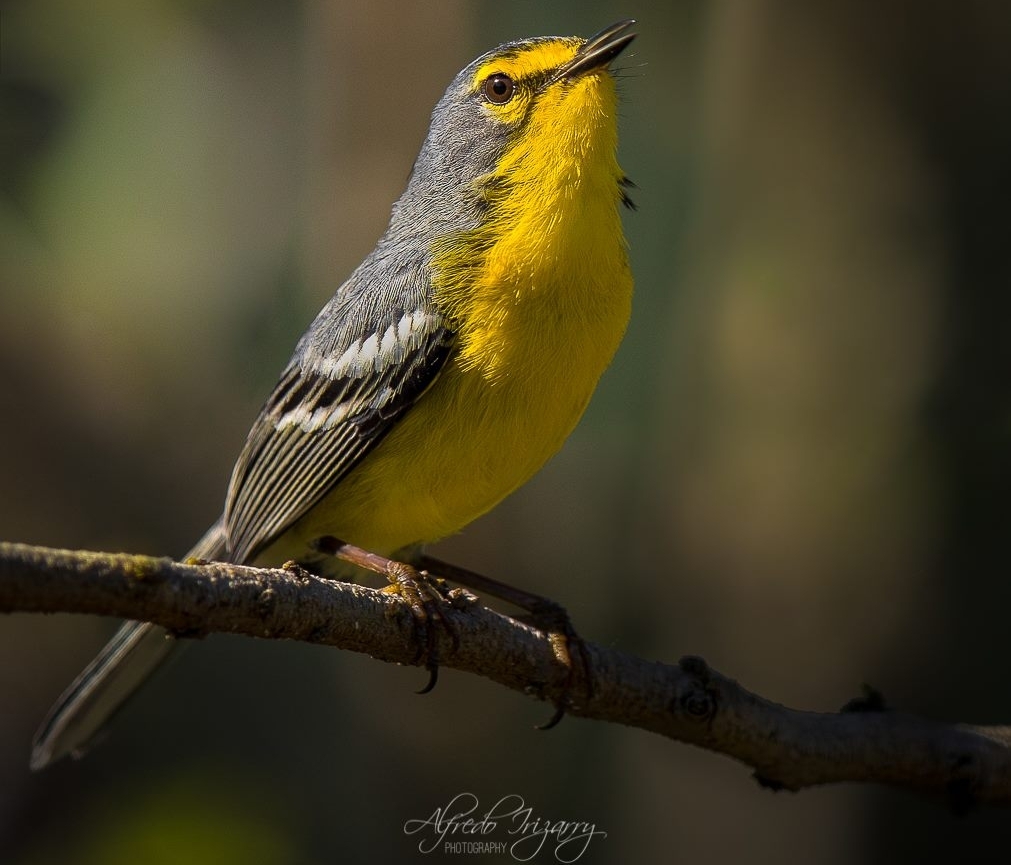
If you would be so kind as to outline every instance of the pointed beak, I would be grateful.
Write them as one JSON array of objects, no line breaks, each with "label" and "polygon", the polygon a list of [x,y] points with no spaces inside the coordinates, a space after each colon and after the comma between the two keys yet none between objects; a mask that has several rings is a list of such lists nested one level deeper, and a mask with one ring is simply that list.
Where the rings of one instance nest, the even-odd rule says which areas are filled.
[{"label": "pointed beak", "polygon": [[607,65],[631,43],[637,34],[627,32],[636,22],[632,18],[614,24],[604,29],[597,34],[587,39],[572,59],[558,70],[549,83],[555,83],[564,79],[571,79]]}]

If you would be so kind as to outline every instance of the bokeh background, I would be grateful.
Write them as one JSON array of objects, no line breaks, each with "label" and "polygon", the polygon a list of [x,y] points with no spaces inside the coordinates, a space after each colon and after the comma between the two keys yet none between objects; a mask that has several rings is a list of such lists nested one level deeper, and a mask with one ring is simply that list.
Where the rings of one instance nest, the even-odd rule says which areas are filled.
[{"label": "bokeh background", "polygon": [[[762,694],[800,708],[834,710],[870,682],[895,706],[947,720],[1011,721],[1009,582],[1011,238],[1011,15],[1006,4],[755,0],[664,3],[270,2],[266,0],[8,0],[2,4],[0,343],[0,538],[48,545],[180,555],[215,517],[244,433],[305,324],[381,234],[445,84],[468,60],[501,41],[534,34],[588,34],[621,17],[638,16],[640,37],[621,63],[621,163],[639,186],[626,226],[638,288],[632,328],[586,417],[562,453],[524,491],[438,549],[439,555],[559,599],[587,638],[667,662],[693,652]],[[216,636],[184,654],[120,717],[108,742],[85,761],[28,774],[29,737],[53,698],[108,637],[116,622],[72,616],[6,616],[0,627],[0,861],[23,863],[316,863],[421,860],[403,825],[468,790],[486,803],[519,793],[540,817],[590,820],[608,833],[581,862],[969,862],[1011,839],[1006,812],[953,817],[933,801],[857,785],[779,795],[760,789],[736,763],[634,730],[570,719],[549,734],[533,731],[547,707],[449,670],[432,696],[414,696],[424,674],[321,648]]]}]

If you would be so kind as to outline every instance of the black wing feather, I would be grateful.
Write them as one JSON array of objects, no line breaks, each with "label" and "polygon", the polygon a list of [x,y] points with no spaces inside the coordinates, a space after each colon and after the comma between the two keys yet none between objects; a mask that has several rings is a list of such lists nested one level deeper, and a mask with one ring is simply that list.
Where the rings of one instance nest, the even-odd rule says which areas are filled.
[{"label": "black wing feather", "polygon": [[[343,374],[328,375],[317,351],[314,363],[306,363],[311,341],[303,341],[254,424],[233,473],[224,515],[231,561],[248,561],[304,514],[381,441],[407,409],[424,393],[444,366],[452,345],[452,333],[433,317],[427,329],[395,347],[396,351],[369,367],[344,370]],[[339,357],[348,346],[363,345],[364,339],[338,341],[328,347],[327,357]],[[379,335],[403,313],[385,318],[376,331]]]}]

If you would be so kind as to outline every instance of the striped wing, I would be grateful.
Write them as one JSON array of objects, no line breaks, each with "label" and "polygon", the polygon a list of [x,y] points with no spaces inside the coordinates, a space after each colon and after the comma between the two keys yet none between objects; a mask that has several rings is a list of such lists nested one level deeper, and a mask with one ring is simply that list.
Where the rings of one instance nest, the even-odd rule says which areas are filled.
[{"label": "striped wing", "polygon": [[224,516],[232,562],[248,561],[311,508],[378,443],[437,377],[449,353],[453,337],[437,315],[423,311],[388,313],[378,320],[367,314],[356,318],[372,323],[369,333],[350,337],[347,321],[335,328],[336,309],[325,310],[300,345],[254,425],[233,472]]}]

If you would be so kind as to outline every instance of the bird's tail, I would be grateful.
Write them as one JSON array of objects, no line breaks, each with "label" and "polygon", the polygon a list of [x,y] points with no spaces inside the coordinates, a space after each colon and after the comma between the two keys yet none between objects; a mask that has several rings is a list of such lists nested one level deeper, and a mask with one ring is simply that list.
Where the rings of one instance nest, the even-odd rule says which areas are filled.
[{"label": "bird's tail", "polygon": [[[112,717],[180,644],[161,627],[148,623],[128,621],[124,623],[99,654],[66,689],[51,709],[34,737],[30,765],[33,770],[38,770],[67,755],[77,758],[83,755]],[[211,560],[222,560],[225,556],[224,532],[220,522],[212,527],[190,552],[189,557]]]}]

